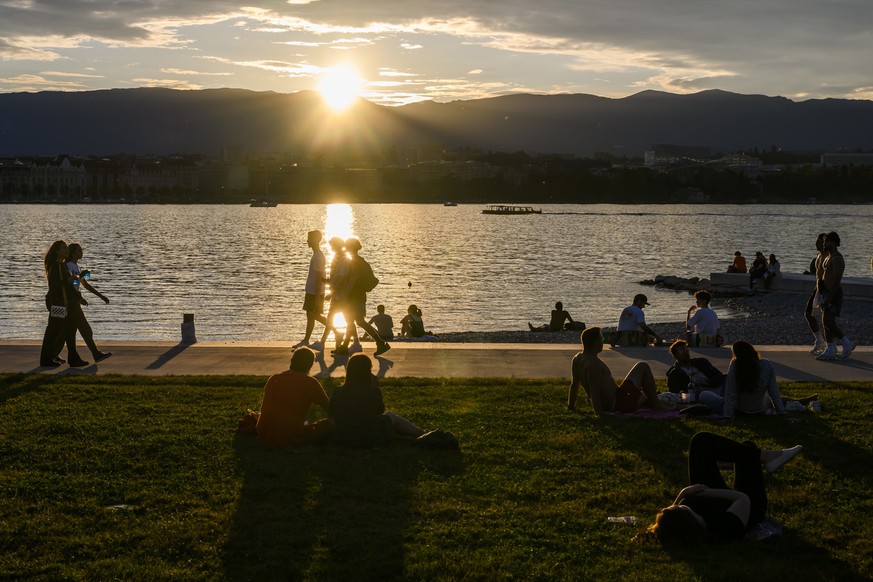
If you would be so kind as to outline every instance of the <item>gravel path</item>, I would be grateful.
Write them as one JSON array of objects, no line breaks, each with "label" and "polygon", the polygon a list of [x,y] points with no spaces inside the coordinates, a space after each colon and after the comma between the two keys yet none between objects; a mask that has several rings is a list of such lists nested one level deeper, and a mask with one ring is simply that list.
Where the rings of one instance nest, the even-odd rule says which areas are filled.
[{"label": "gravel path", "polygon": [[[721,328],[728,342],[743,339],[755,345],[812,345],[813,338],[802,313],[809,296],[794,294],[772,293],[722,300],[736,310],[748,314],[748,317],[721,319]],[[441,334],[437,341],[459,343],[545,343],[571,344],[580,343],[579,332],[569,331],[550,333],[508,330],[489,332],[461,332]],[[847,300],[844,304],[842,314],[838,321],[846,335],[858,345],[873,346],[873,303],[859,300]],[[666,340],[684,337],[684,321],[674,323],[652,324],[652,328]]]}]

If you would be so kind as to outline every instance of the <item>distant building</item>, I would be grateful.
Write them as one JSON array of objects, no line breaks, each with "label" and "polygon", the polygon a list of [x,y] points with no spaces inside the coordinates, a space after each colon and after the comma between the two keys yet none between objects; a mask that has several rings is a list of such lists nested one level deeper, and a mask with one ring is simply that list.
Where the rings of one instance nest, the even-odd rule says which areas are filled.
[{"label": "distant building", "polygon": [[866,166],[873,165],[873,153],[824,153],[821,157],[821,167]]},{"label": "distant building", "polygon": [[680,164],[698,164],[703,163],[710,159],[712,155],[709,147],[701,146],[690,146],[670,144],[652,144],[651,149],[644,152],[645,167],[653,167],[666,166]]}]

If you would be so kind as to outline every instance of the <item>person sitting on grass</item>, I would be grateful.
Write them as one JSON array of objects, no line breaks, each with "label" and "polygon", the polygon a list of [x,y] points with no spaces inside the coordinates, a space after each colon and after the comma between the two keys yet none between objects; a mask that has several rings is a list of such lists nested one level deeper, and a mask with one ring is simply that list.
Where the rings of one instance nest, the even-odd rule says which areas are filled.
[{"label": "person sitting on grass", "polygon": [[[746,414],[784,414],[787,403],[795,399],[782,397],[776,379],[775,369],[767,359],[761,359],[758,353],[750,343],[743,341],[736,341],[732,347],[733,355],[726,378],[723,396],[711,391],[700,392],[698,398],[700,402],[722,416],[731,418],[738,412]],[[816,394],[796,400],[804,406],[818,399]]]},{"label": "person sitting on grass", "polygon": [[352,356],[348,362],[345,383],[334,390],[330,399],[330,416],[335,426],[335,442],[342,445],[366,447],[385,446],[395,438],[416,439],[427,432],[401,416],[391,412],[386,412],[383,397],[378,385],[378,378],[372,374],[372,361],[367,355],[359,353]]},{"label": "person sitting on grass", "polygon": [[313,423],[305,423],[312,404],[316,404],[326,411],[329,407],[329,399],[318,381],[308,375],[316,357],[310,348],[302,347],[293,351],[289,370],[271,376],[266,383],[261,408],[256,427],[258,441],[264,444],[286,446],[324,442],[333,433],[333,426],[330,420],[322,419]]},{"label": "person sitting on grass", "polygon": [[670,347],[670,351],[675,361],[666,374],[668,391],[679,394],[683,392],[709,390],[720,392],[724,384],[725,375],[710,363],[708,359],[702,357],[696,358],[691,358],[687,343],[683,340],[676,340]]},{"label": "person sitting on grass", "polygon": [[568,311],[564,310],[562,302],[559,301],[555,303],[555,308],[551,313],[551,318],[549,324],[544,324],[535,327],[530,322],[528,325],[531,332],[558,332],[565,329],[569,330],[573,330],[577,329],[584,330],[585,326],[582,322],[574,322]]},{"label": "person sitting on grass", "polygon": [[603,348],[603,340],[600,327],[591,327],[583,331],[581,335],[583,351],[574,356],[571,369],[572,376],[567,405],[568,409],[575,410],[580,383],[583,388],[597,416],[612,412],[629,413],[644,407],[659,411],[672,409],[659,401],[654,377],[649,365],[644,362],[637,362],[631,369],[621,384],[617,386],[609,367],[598,357]]},{"label": "person sitting on grass", "polygon": [[[709,539],[726,541],[743,539],[746,533],[765,518],[767,507],[767,496],[763,476],[762,465],[772,474],[802,451],[802,445],[780,450],[762,450],[750,441],[740,443],[719,435],[707,432],[699,432],[692,437],[689,444],[688,461],[689,485],[681,490],[672,504],[660,510],[654,523],[647,530],[662,542],[699,542]],[[728,487],[719,468],[719,462],[734,464],[734,488]]]}]

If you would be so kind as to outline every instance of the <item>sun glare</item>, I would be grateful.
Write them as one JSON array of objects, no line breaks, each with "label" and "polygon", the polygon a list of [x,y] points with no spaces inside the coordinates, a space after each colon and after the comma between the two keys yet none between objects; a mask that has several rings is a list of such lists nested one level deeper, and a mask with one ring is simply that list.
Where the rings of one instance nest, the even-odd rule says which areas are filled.
[{"label": "sun glare", "polygon": [[355,69],[348,64],[326,69],[319,83],[318,88],[324,100],[333,110],[338,111],[344,110],[358,99],[362,82]]}]

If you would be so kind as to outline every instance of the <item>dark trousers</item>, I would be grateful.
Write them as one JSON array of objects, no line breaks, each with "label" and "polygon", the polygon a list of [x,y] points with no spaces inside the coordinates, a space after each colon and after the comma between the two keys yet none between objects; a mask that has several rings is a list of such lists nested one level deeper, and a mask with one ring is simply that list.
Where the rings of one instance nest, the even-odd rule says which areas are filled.
[{"label": "dark trousers", "polygon": [[76,330],[80,333],[84,341],[94,356],[99,352],[93,338],[93,331],[84,314],[80,306],[71,306],[68,311],[68,318],[70,322],[71,333],[66,336],[66,341],[68,353],[76,353],[75,340]]},{"label": "dark trousers", "polygon": [[688,464],[689,476],[689,484],[704,484],[711,488],[728,489],[718,465],[719,461],[734,463],[735,472],[733,489],[743,492],[749,497],[751,504],[749,526],[759,523],[766,515],[767,499],[760,456],[761,450],[752,442],[740,443],[713,433],[701,432],[693,436],[690,443]]},{"label": "dark trousers", "polygon": [[[51,365],[52,360],[58,356],[68,336],[68,331],[71,327],[68,314],[67,318],[61,318],[49,317],[47,326],[44,335],[40,356],[40,365]],[[75,327],[72,332],[75,334]]]}]

